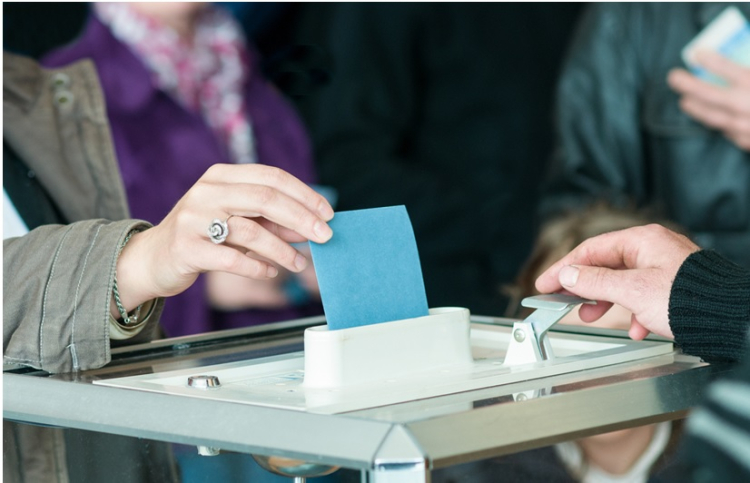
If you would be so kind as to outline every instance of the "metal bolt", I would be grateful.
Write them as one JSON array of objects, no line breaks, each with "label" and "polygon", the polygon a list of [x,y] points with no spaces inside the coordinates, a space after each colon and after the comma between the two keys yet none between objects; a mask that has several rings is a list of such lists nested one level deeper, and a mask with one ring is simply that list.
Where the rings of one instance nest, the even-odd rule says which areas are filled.
[{"label": "metal bolt", "polygon": [[204,446],[198,445],[197,448],[199,455],[204,456],[215,456],[220,454],[220,448],[217,448],[208,446]]},{"label": "metal bolt", "polygon": [[188,386],[199,389],[214,389],[219,388],[221,384],[217,376],[209,375],[199,375],[195,376],[190,376],[187,382]]},{"label": "metal bolt", "polygon": [[513,334],[514,339],[519,343],[524,341],[526,337],[525,333],[524,331],[520,329],[516,329]]}]

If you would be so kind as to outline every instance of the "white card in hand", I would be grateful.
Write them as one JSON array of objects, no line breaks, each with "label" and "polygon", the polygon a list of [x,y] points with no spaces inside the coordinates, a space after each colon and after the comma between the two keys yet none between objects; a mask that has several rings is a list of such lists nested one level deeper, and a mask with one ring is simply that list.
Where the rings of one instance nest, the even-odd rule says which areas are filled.
[{"label": "white card in hand", "polygon": [[712,51],[718,53],[736,63],[750,68],[750,24],[737,7],[728,7],[697,35],[682,51],[682,58],[696,76],[707,81],[722,85],[727,84],[723,79],[701,67],[695,62],[695,52],[703,50]]}]

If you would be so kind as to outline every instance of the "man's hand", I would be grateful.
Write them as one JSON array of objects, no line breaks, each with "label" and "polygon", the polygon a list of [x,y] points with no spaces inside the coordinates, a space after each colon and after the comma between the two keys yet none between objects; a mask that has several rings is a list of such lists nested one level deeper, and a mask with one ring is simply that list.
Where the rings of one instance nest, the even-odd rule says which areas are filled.
[{"label": "man's hand", "polygon": [[536,287],[542,294],[564,290],[579,296],[605,302],[594,305],[583,305],[578,312],[581,319],[587,322],[598,320],[615,302],[632,312],[630,337],[641,341],[650,331],[673,339],[668,317],[669,296],[674,278],[685,259],[700,248],[686,237],[673,232],[659,225],[648,225],[605,234],[587,240],[540,275],[536,282]]},{"label": "man's hand", "polygon": [[750,69],[739,65],[718,54],[708,51],[696,52],[696,61],[704,68],[727,81],[728,86],[718,86],[699,79],[683,69],[673,69],[669,72],[667,80],[670,87],[681,95],[680,108],[687,114],[708,127],[722,131],[725,136],[745,151],[750,151]]}]

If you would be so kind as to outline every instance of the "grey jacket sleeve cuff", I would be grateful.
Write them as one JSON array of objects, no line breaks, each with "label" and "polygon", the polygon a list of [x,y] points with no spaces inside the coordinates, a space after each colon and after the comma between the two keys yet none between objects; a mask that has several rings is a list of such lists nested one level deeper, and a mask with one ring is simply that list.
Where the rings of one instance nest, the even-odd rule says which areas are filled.
[{"label": "grey jacket sleeve cuff", "polygon": [[[4,240],[4,282],[3,331],[4,363],[28,366],[54,373],[86,370],[101,367],[110,361],[110,301],[119,247],[128,232],[137,227],[151,227],[147,222],[132,220],[113,222],[105,220],[88,220],[66,225],[49,225],[38,228],[23,237]],[[151,316],[145,326],[155,324],[163,304],[163,300],[157,300]]]},{"label": "grey jacket sleeve cuff", "polygon": [[161,299],[154,299],[144,303],[141,309],[142,315],[138,323],[134,325],[125,325],[120,321],[116,320],[110,313],[110,329],[109,334],[110,340],[125,340],[130,339],[141,333],[144,328],[149,325],[152,318],[158,318],[158,314],[154,315],[159,311],[155,309]]}]

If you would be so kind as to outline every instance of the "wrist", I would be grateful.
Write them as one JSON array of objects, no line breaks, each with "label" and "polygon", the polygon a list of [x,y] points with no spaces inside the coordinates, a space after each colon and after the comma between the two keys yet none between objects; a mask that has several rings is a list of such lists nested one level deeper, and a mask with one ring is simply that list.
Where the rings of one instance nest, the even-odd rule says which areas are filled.
[{"label": "wrist", "polygon": [[115,290],[111,298],[110,312],[115,319],[123,318],[120,308],[129,314],[147,301],[155,299],[159,296],[150,287],[147,276],[148,272],[144,269],[145,265],[142,247],[144,239],[147,235],[146,231],[137,231],[132,234],[121,249],[116,266],[115,279],[120,305],[119,309],[115,300]]}]

